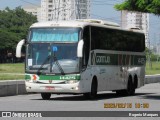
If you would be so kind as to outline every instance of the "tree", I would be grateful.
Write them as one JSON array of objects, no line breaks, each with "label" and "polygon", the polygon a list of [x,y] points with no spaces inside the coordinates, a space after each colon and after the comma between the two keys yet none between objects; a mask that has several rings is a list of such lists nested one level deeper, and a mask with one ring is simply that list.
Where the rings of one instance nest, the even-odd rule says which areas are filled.
[{"label": "tree", "polygon": [[156,15],[160,15],[160,0],[126,0],[126,1],[120,4],[117,4],[113,7],[117,10],[123,10],[136,11],[141,12],[152,13]]},{"label": "tree", "polygon": [[27,33],[30,26],[32,24],[36,22],[37,22],[37,18],[31,14],[29,14],[22,9],[23,8],[18,7],[13,10],[7,8],[4,10],[0,10],[0,58],[6,58],[3,56],[6,56],[8,52],[15,53],[16,46],[18,42],[22,39],[27,38]]}]

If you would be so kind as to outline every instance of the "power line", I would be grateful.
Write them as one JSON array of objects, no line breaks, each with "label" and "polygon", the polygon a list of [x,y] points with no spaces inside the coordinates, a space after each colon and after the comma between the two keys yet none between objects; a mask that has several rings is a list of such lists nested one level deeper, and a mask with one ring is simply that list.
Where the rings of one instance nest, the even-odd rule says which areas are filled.
[{"label": "power line", "polygon": [[98,15],[94,14],[90,14],[93,16],[98,17],[104,20],[110,20],[108,19],[118,22],[122,22],[120,20],[114,19],[119,17],[116,17],[108,18]]},{"label": "power line", "polygon": [[[107,0],[108,3],[108,1],[111,2],[121,2],[125,0]],[[106,0],[93,0],[90,2],[106,2]]]},{"label": "power line", "polygon": [[109,5],[113,6],[115,4],[105,3],[92,3],[90,4],[97,5]]},{"label": "power line", "polygon": [[[107,2],[105,1],[107,0],[94,0],[90,2],[92,3],[90,4],[97,5],[111,5],[111,6],[115,4],[106,3],[109,2],[108,1],[113,2],[113,1],[116,2],[114,1],[119,2],[121,1],[117,0],[108,0]],[[105,19],[109,19],[117,21],[121,21],[120,20],[116,20],[112,18],[108,18],[101,16],[93,14],[91,14],[91,15]],[[38,6],[39,8],[39,5],[23,0],[19,0],[26,3],[31,4],[35,6]],[[160,23],[158,22],[156,23],[152,23],[151,22],[150,26],[153,25],[151,26],[156,25],[157,25],[157,23]],[[54,3],[56,4],[58,2],[55,1]],[[37,1],[41,1],[39,0],[34,0]],[[97,3],[100,2],[102,3]],[[54,10],[56,10],[55,8]],[[68,3],[67,2],[67,4],[68,4]],[[59,14],[59,13],[58,12],[58,14]]]},{"label": "power line", "polygon": [[39,5],[29,2],[24,0],[19,0],[26,3],[31,4],[35,6],[40,7]]},{"label": "power line", "polygon": [[42,0],[34,0],[40,2]]},{"label": "power line", "polygon": [[[108,0],[106,1],[106,0],[104,1],[102,0],[100,1],[93,0],[91,1],[91,4],[96,4],[97,5],[98,4],[98,5],[115,5],[115,4],[113,4],[113,2],[116,3],[118,2],[119,3],[120,1],[117,0]],[[112,2],[111,4],[110,2]],[[122,1],[121,1],[122,2]]]}]

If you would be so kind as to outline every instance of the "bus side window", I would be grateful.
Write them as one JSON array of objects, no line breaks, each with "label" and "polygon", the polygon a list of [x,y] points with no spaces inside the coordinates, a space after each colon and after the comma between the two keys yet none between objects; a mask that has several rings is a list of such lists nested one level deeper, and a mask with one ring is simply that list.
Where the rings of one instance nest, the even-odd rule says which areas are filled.
[{"label": "bus side window", "polygon": [[83,53],[83,66],[87,66],[89,58],[90,48],[90,36],[89,27],[88,26],[84,28],[83,35],[84,44]]}]

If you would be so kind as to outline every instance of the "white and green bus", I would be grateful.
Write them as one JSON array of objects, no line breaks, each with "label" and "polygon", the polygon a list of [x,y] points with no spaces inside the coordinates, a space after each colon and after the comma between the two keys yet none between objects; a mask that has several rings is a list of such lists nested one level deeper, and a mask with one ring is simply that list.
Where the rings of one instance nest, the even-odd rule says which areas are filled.
[{"label": "white and green bus", "polygon": [[21,48],[25,43],[26,49],[26,60],[25,64],[26,82],[26,88],[27,92],[31,92],[40,93],[43,99],[50,99],[51,94],[82,94],[86,97],[91,99],[96,97],[97,92],[104,91],[114,91],[118,94],[134,95],[135,89],[140,87],[144,85],[146,56],[145,58],[145,38],[144,34],[138,30],[128,29],[121,29],[116,23],[101,21],[103,20],[76,20],[74,21],[62,21],[54,22],[54,21],[38,23],[33,24],[30,28],[29,33],[27,40],[22,40],[18,43],[16,53],[17,57],[21,57]]}]

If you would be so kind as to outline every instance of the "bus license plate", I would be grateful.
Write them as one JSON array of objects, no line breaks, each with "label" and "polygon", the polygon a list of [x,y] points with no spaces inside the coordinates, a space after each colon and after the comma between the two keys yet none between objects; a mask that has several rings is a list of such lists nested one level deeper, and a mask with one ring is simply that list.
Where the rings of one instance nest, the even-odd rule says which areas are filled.
[{"label": "bus license plate", "polygon": [[56,89],[52,86],[46,86],[45,89],[48,90],[54,90]]}]

